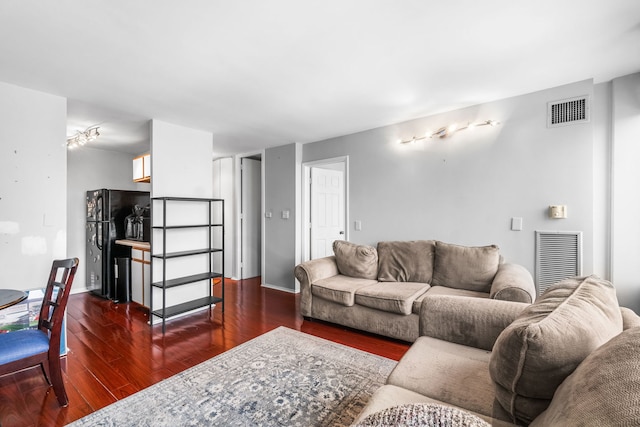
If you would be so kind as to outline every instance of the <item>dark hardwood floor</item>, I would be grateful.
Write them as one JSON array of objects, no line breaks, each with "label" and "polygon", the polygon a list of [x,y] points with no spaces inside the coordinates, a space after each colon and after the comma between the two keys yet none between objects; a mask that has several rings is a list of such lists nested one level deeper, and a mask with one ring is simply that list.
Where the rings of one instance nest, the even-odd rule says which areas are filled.
[{"label": "dark hardwood floor", "polygon": [[212,318],[206,311],[168,322],[164,336],[160,325],[149,328],[147,309],[135,303],[115,304],[87,293],[71,295],[67,311],[67,343],[70,351],[63,360],[64,380],[70,404],[65,408],[59,407],[52,389],[48,388],[39,367],[0,378],[0,423],[2,427],[25,426],[61,426],[88,414],[277,327],[284,326],[396,360],[407,351],[409,344],[344,328],[319,321],[305,321],[299,313],[298,295],[261,287],[257,278],[240,281],[227,281],[224,315],[218,306],[214,308]]}]

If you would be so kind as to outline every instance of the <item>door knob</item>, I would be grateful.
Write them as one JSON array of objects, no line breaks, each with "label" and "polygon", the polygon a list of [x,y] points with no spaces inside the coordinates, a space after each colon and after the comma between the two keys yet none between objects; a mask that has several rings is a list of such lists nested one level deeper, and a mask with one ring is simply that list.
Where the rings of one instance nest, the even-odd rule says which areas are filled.
[{"label": "door knob", "polygon": [[339,233],[340,235],[344,235],[345,234],[344,231],[340,231]]}]

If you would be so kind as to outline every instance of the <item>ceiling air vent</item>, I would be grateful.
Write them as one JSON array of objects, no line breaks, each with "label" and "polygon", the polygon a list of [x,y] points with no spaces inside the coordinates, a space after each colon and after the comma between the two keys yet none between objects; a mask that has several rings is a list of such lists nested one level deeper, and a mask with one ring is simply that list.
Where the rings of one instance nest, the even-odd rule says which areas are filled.
[{"label": "ceiling air vent", "polygon": [[590,111],[589,98],[587,95],[578,97],[557,101],[547,103],[547,127],[552,127],[563,126],[571,124],[589,122]]}]

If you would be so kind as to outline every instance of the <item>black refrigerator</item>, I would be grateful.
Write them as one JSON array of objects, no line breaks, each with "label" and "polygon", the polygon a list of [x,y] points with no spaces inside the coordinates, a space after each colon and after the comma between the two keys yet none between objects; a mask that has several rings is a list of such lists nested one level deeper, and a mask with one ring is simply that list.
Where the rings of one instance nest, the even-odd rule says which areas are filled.
[{"label": "black refrigerator", "polygon": [[116,285],[115,268],[115,258],[130,257],[130,247],[115,244],[116,240],[125,239],[125,232],[127,217],[131,215],[135,207],[146,207],[149,213],[150,197],[150,192],[120,190],[100,189],[87,192],[86,197],[87,214],[86,219],[86,286],[93,293],[102,297],[122,302],[128,301],[121,291],[119,296]]}]

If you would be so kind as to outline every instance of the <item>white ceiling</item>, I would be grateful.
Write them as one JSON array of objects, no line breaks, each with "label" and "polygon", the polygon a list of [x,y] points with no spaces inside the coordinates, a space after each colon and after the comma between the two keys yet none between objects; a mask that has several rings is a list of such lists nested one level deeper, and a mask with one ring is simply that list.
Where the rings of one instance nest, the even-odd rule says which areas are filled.
[{"label": "white ceiling", "polygon": [[309,142],[391,124],[440,112],[591,78],[598,82],[640,71],[640,0],[540,0],[534,1],[494,0],[237,0],[101,0],[0,0],[0,80],[69,98],[69,134],[93,124],[101,124],[100,144],[104,147],[137,153],[148,138],[147,120],[151,118],[213,132],[216,155],[249,151],[294,142]]}]

